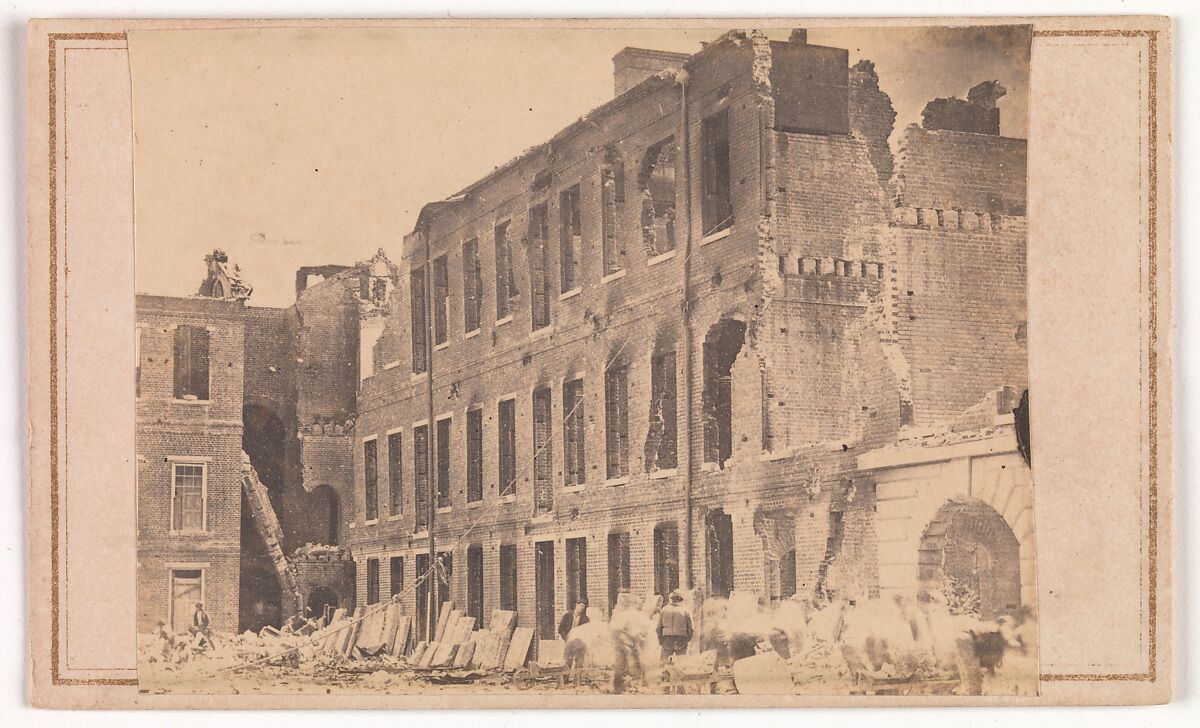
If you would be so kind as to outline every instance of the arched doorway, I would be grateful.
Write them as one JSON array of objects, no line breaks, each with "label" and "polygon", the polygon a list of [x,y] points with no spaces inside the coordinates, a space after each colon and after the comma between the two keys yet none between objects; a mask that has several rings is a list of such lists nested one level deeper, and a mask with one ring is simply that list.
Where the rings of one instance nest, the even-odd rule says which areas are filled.
[{"label": "arched doorway", "polygon": [[335,591],[325,586],[318,586],[311,591],[308,597],[307,607],[310,611],[310,615],[314,618],[320,618],[324,616],[327,607],[331,610],[338,608],[340,605],[339,597]]},{"label": "arched doorway", "polygon": [[952,610],[960,613],[975,614],[984,619],[994,619],[1002,615],[1016,613],[1021,605],[1020,563],[1019,544],[1012,530],[1000,514],[982,501],[971,499],[949,501],[942,506],[924,532],[918,553],[918,577],[921,589],[927,593],[942,592]]}]

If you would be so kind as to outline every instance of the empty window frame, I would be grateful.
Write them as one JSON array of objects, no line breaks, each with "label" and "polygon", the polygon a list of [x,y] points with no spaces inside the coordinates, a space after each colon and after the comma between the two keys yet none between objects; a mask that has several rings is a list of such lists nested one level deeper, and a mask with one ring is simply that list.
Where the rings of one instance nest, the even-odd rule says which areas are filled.
[{"label": "empty window frame", "polygon": [[392,556],[389,561],[389,596],[393,596],[402,592],[404,587],[404,557],[400,556]]},{"label": "empty window frame", "polygon": [[628,366],[616,363],[605,372],[605,386],[606,462],[606,477],[610,479],[627,476],[629,471],[628,387]]},{"label": "empty window frame", "polygon": [[364,488],[365,518],[368,522],[378,520],[378,472],[377,439],[370,439],[363,442],[364,469]]},{"label": "empty window frame", "polygon": [[515,544],[500,545],[499,556],[499,609],[509,611],[517,611],[517,585],[518,581],[517,548]]},{"label": "empty window frame", "polygon": [[478,238],[472,238],[464,243],[462,248],[463,268],[463,295],[464,317],[464,332],[468,333],[480,329],[482,290],[482,279]]},{"label": "empty window frame", "polygon": [[366,598],[367,604],[374,604],[379,602],[380,575],[379,564],[379,559],[373,558],[367,560]]},{"label": "empty window frame", "polygon": [[551,443],[552,437],[552,402],[550,387],[542,387],[534,390],[532,397],[532,412],[534,459],[533,467],[534,483],[534,507],[536,512],[549,512],[553,506],[553,451]]},{"label": "empty window frame", "polygon": [[450,470],[452,421],[449,417],[437,421],[436,441],[437,461],[437,479],[436,484],[438,497],[437,504],[438,508],[446,508],[451,506],[451,493]]},{"label": "empty window frame", "polygon": [[780,559],[779,566],[779,595],[781,599],[786,599],[797,594],[797,569],[796,550],[793,548],[784,553]]},{"label": "empty window frame", "polygon": [[434,278],[433,299],[434,321],[434,344],[438,345],[446,343],[448,339],[449,311],[449,278],[447,257],[444,253],[433,260],[433,272]]},{"label": "empty window frame", "polygon": [[556,615],[555,568],[554,541],[541,541],[535,543],[535,616],[538,638],[549,640],[555,639],[557,622]]},{"label": "empty window frame", "polygon": [[677,403],[676,354],[672,351],[657,354],[651,358],[651,394],[648,432],[645,453],[646,468],[648,472],[677,468]]},{"label": "empty window frame", "polygon": [[732,367],[742,347],[746,326],[743,322],[732,319],[723,319],[711,328],[703,344],[703,359],[704,461],[716,463],[722,467],[732,454],[733,443],[732,424],[733,416],[732,381]]},{"label": "empty window frame", "polygon": [[608,582],[609,614],[614,610],[620,593],[631,588],[630,560],[630,534],[626,532],[608,534]]},{"label": "empty window frame", "polygon": [[656,526],[653,533],[654,567],[654,593],[665,596],[679,588],[679,538],[677,525],[673,523],[664,523]]},{"label": "empty window frame", "polygon": [[588,604],[587,571],[587,547],[586,538],[580,537],[566,539],[566,609],[572,609],[579,603]]},{"label": "empty window frame", "polygon": [[585,445],[584,392],[582,378],[563,382],[563,437],[564,459],[564,485],[568,487],[582,485],[586,482]]},{"label": "empty window frame", "polygon": [[529,209],[529,263],[531,296],[530,294],[532,330],[537,330],[550,326],[550,296],[548,230],[547,207],[544,203]]},{"label": "empty window frame", "polygon": [[620,232],[620,222],[625,200],[625,172],[623,159],[615,149],[608,149],[601,167],[602,221],[603,233],[603,274],[607,276],[617,272],[625,267],[625,249]]},{"label": "empty window frame", "polygon": [[709,596],[728,598],[733,589],[734,570],[733,565],[734,552],[732,517],[719,508],[707,512],[705,520],[706,562],[708,589]]},{"label": "empty window frame", "polygon": [[413,442],[414,454],[413,461],[414,475],[413,479],[414,489],[415,526],[417,531],[425,530],[428,526],[429,514],[428,510],[429,498],[429,429],[427,425],[420,425],[413,428]]},{"label": "empty window frame", "polygon": [[174,399],[182,399],[209,400],[210,336],[206,327],[182,325],[176,328],[174,334]]},{"label": "empty window frame", "polygon": [[425,287],[426,283],[424,268],[414,268],[410,274],[410,316],[411,320],[410,331],[412,350],[412,372],[417,373],[423,373],[428,371],[427,352],[427,340],[428,330]]},{"label": "empty window frame", "polygon": [[206,466],[201,463],[190,463],[174,462],[172,466],[172,505],[171,530],[177,532],[204,531],[206,527]]},{"label": "empty window frame", "polygon": [[560,292],[565,293],[573,290],[579,286],[579,265],[582,241],[580,205],[580,188],[578,184],[560,192],[559,201],[560,223]]},{"label": "empty window frame", "polygon": [[479,545],[471,545],[467,551],[467,615],[475,618],[475,625],[477,629],[484,629],[488,626],[484,620],[484,568],[483,547]]},{"label": "empty window frame", "polygon": [[[415,575],[417,580],[415,584],[417,633],[421,639],[432,641],[432,632],[436,625],[436,616],[431,622],[430,618],[430,594],[438,577],[436,573],[430,571],[430,560],[428,552],[418,552],[415,557]],[[439,589],[439,593],[445,590]]]},{"label": "empty window frame", "polygon": [[676,149],[673,137],[669,137],[647,149],[639,178],[642,203],[641,223],[643,241],[647,255],[652,257],[675,249],[676,190],[676,175],[675,171]]},{"label": "empty window frame", "polygon": [[388,512],[390,516],[396,516],[402,513],[403,485],[403,469],[402,432],[394,432],[387,435],[388,459],[388,479],[389,483],[388,500]]},{"label": "empty window frame", "polygon": [[512,299],[519,295],[516,287],[511,244],[508,236],[509,220],[495,225],[494,230],[496,278],[496,320],[506,320],[512,313]]},{"label": "empty window frame", "polygon": [[703,120],[701,128],[702,198],[702,215],[703,235],[707,236],[729,227],[732,222],[730,152],[728,107]]},{"label": "empty window frame", "polygon": [[511,399],[499,400],[497,417],[498,423],[498,449],[497,453],[498,473],[498,488],[501,496],[512,495],[516,493],[516,439],[515,400]]},{"label": "empty window frame", "polygon": [[467,442],[466,446],[467,470],[466,497],[468,503],[480,501],[483,497],[483,410],[475,408],[467,411],[466,430]]}]

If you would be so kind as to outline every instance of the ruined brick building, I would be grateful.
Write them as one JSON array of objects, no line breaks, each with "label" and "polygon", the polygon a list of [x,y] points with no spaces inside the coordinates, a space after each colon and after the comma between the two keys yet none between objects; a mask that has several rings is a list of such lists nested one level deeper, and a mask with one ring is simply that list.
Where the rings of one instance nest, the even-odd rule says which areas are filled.
[{"label": "ruined brick building", "polygon": [[[226,288],[189,299],[140,297],[142,399],[139,403],[141,616],[156,619],[204,565],[205,589],[228,625],[289,608],[287,594],[261,609],[257,597],[295,579],[304,603],[372,604],[396,594],[424,624],[433,592],[481,620],[495,608],[516,609],[520,622],[551,638],[561,612],[579,600],[603,617],[624,588],[643,594],[690,588],[710,597],[748,590],[771,602],[793,594],[869,596],[951,586],[992,616],[1033,603],[1032,487],[1011,414],[1026,383],[1025,140],[1000,137],[994,84],[961,99],[939,99],[890,146],[896,114],[869,61],[849,67],[847,50],[733,31],[691,56],[629,48],[615,56],[616,98],[452,197],[426,205],[393,266],[382,254],[357,266],[301,270],[296,304],[285,310],[249,308]],[[254,523],[232,518],[256,492],[238,470],[243,448],[271,497],[292,578],[272,566]],[[210,400],[179,401],[180,337],[170,327],[209,326]],[[193,540],[176,533],[165,512],[181,479],[179,462],[207,477],[207,533]],[[308,542],[336,544],[338,549],[296,549]],[[337,552],[333,567],[315,556]]]},{"label": "ruined brick building", "polygon": [[297,301],[287,310],[247,306],[250,293],[220,250],[207,257],[208,273],[196,297],[137,296],[137,389],[139,630],[148,632],[160,618],[178,630],[189,624],[194,603],[202,600],[218,630],[254,629],[279,622],[305,605],[319,613],[324,604],[350,604],[354,598],[354,565],[341,544],[354,517],[351,437],[360,370],[359,341],[376,329],[396,271],[381,255],[357,265],[304,268],[297,273]]}]

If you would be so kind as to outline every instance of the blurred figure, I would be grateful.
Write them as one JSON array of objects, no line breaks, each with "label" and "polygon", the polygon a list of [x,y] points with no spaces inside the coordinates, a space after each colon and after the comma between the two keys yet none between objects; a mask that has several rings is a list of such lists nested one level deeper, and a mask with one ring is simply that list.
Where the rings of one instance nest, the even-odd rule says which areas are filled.
[{"label": "blurred figure", "polygon": [[641,659],[642,633],[640,628],[644,618],[633,599],[633,595],[625,590],[618,594],[618,599],[610,621],[610,627],[614,653],[612,693],[624,693],[627,677],[641,678],[642,673]]}]

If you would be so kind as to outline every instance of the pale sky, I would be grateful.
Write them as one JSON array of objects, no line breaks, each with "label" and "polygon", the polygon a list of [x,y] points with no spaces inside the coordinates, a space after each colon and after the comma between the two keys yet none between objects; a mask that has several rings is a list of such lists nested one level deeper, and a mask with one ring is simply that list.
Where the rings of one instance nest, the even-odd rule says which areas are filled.
[{"label": "pale sky", "polygon": [[[613,97],[612,56],[626,45],[692,53],[722,32],[710,29],[406,29],[262,29],[129,32],[135,135],[135,207],[138,292],[169,295],[193,295],[203,277],[203,256],[217,246],[224,249],[254,287],[251,305],[288,306],[294,299],[294,277],[297,267],[364,260],[380,247],[396,259],[422,205],[456,192]],[[964,28],[811,29],[810,43],[848,48],[851,62],[871,58],[897,112],[896,130],[918,121],[926,101],[939,96],[962,96],[977,82],[998,79],[1009,91],[1000,102],[1003,135],[1026,136],[1029,68],[1028,26]],[[768,33],[785,40],[787,30]]]}]

